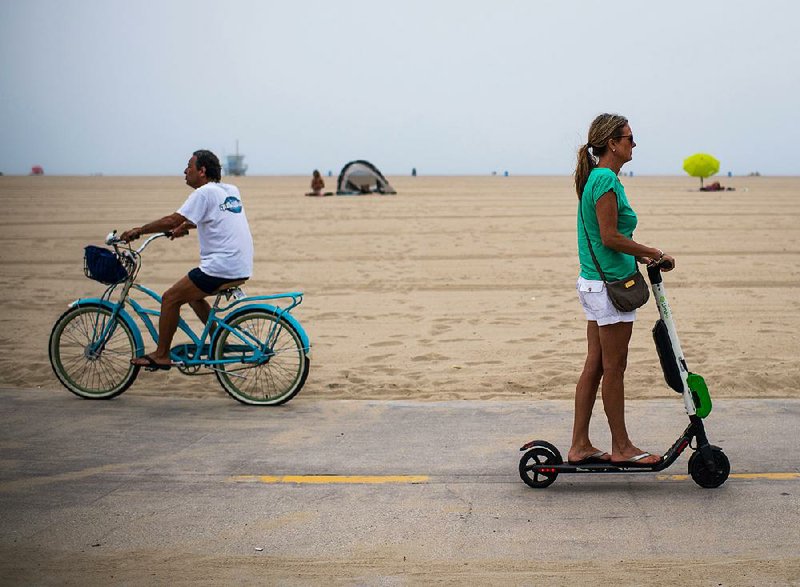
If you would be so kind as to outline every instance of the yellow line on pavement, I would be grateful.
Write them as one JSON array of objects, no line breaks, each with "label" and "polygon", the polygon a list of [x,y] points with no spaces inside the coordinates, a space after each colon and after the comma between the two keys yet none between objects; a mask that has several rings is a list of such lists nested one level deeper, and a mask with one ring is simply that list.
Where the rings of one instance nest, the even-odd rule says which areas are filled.
[{"label": "yellow line on pavement", "polygon": [[380,484],[399,483],[416,484],[428,482],[429,477],[425,475],[403,475],[369,476],[325,475],[284,475],[280,476],[264,475],[240,475],[232,477],[228,480],[235,482],[250,482],[272,484]]},{"label": "yellow line on pavement", "polygon": [[[285,484],[423,484],[430,482],[430,477],[426,475],[385,475],[379,476],[371,475],[238,475],[227,478],[229,482],[244,483]],[[785,480],[800,479],[800,473],[792,472],[775,472],[773,473],[748,473],[730,474],[728,479],[752,479]],[[657,479],[663,481],[682,481],[690,479],[690,475],[657,475]]]},{"label": "yellow line on pavement", "polygon": [[[730,474],[728,479],[758,479],[781,480],[800,479],[800,473],[786,472],[776,472],[774,473],[752,473]],[[689,479],[690,475],[658,475],[657,480],[675,480],[677,481]]]}]

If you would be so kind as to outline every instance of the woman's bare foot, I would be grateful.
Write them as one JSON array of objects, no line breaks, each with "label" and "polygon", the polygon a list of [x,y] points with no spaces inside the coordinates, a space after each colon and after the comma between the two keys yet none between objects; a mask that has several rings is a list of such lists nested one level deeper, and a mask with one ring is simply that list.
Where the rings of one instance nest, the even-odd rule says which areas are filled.
[{"label": "woman's bare foot", "polygon": [[581,463],[585,464],[590,463],[598,463],[610,461],[611,457],[607,452],[598,449],[590,445],[588,448],[580,447],[572,447],[568,454],[568,463],[572,464]]},{"label": "woman's bare foot", "polygon": [[611,458],[611,463],[634,463],[641,466],[655,465],[661,461],[663,457],[659,455],[646,452],[630,444],[625,450],[619,451],[612,451]]}]

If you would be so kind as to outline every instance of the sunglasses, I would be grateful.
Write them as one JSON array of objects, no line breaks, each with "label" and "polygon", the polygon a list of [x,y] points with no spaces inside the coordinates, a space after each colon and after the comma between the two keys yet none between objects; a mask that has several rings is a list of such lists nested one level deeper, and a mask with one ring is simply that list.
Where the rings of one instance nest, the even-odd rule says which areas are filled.
[{"label": "sunglasses", "polygon": [[629,139],[632,145],[634,142],[634,138],[633,134],[629,134],[631,135],[623,135],[615,137],[613,138],[618,139]]}]

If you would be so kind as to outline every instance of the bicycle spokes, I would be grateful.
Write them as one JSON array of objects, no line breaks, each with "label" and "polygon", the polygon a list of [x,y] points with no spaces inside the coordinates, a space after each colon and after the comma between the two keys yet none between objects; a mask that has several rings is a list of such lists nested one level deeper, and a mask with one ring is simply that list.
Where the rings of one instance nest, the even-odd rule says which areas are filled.
[{"label": "bicycle spokes", "polygon": [[281,316],[256,308],[235,315],[225,326],[215,344],[214,361],[217,365],[217,376],[224,388],[239,401],[250,404],[273,405],[287,401],[300,389],[307,375],[308,361],[301,338]]}]

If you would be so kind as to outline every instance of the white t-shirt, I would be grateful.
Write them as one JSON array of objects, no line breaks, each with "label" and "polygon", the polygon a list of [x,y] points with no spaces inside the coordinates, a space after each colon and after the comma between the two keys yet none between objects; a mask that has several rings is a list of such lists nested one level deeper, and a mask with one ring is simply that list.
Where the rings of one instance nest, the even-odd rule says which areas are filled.
[{"label": "white t-shirt", "polygon": [[210,182],[193,191],[177,212],[197,226],[201,260],[199,268],[209,276],[224,278],[242,278],[251,276],[253,267],[253,245],[252,238],[239,192],[235,186],[222,183]]}]

